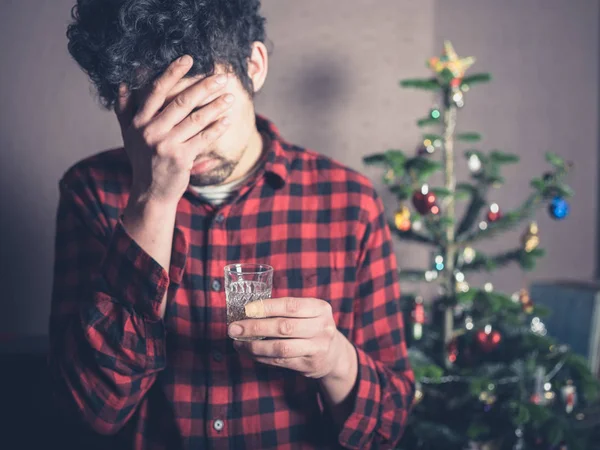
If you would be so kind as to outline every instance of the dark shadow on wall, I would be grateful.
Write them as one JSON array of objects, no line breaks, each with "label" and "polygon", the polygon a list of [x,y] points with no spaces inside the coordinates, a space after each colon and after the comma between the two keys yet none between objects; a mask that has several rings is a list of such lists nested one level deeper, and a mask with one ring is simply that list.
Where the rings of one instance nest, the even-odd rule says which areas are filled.
[{"label": "dark shadow on wall", "polygon": [[[40,186],[35,179],[29,179],[20,175],[27,172],[27,168],[13,166],[19,159],[6,158],[4,154],[0,170],[0,234],[0,282],[3,288],[2,298],[3,316],[0,320],[0,334],[22,333],[31,328],[32,323],[38,324],[47,322],[50,300],[50,292],[53,252],[53,243],[54,219],[48,220],[48,213],[53,218],[56,205],[45,203],[42,199],[54,196],[39,191]],[[11,146],[4,139],[0,139],[0,148],[4,151],[11,151]],[[19,160],[24,165],[27,161]]]},{"label": "dark shadow on wall", "polygon": [[[337,118],[341,106],[341,100],[349,91],[348,77],[341,65],[325,55],[316,55],[307,60],[301,70],[296,73],[290,85],[294,86],[289,103],[291,108],[302,116],[301,123],[305,124],[304,136],[310,136],[310,147],[320,153],[328,154],[333,144]],[[299,145],[308,145],[302,141]]]}]

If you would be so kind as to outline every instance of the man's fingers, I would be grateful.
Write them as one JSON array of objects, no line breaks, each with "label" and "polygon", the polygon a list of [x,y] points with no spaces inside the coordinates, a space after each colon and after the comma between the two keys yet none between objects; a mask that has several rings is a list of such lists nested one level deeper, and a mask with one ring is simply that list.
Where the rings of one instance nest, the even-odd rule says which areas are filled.
[{"label": "man's fingers", "polygon": [[331,316],[331,306],[326,301],[309,298],[299,298],[288,297],[284,298],[267,299],[250,303],[245,306],[245,311],[247,316],[252,318],[263,317],[286,317],[309,318],[325,315]]},{"label": "man's fingers", "polygon": [[263,364],[280,367],[286,368],[298,372],[305,372],[309,366],[307,364],[307,358],[303,357],[291,358],[277,358],[259,357],[255,357],[254,360]]},{"label": "man's fingers", "polygon": [[[196,120],[205,114],[204,110],[206,105],[210,104],[221,95],[223,90],[227,86],[228,79],[227,75],[221,74],[205,78],[199,81],[175,96],[156,117],[151,125],[161,132],[168,132],[190,116],[196,117]],[[197,134],[198,131],[187,138]],[[197,108],[201,109],[194,111]]]},{"label": "man's fingers", "polygon": [[232,94],[226,94],[214,100],[209,104],[193,112],[171,131],[169,135],[169,140],[173,142],[180,143],[185,142],[192,138],[218,119],[227,111],[231,108],[234,99]]},{"label": "man's fingers", "polygon": [[283,317],[283,318],[253,319],[234,322],[229,328],[229,334],[233,337],[257,337],[280,338],[313,338],[322,332],[328,325],[325,320],[318,319],[309,320]]},{"label": "man's fingers", "polygon": [[131,123],[133,116],[133,107],[134,109],[133,100],[131,97],[129,89],[125,83],[121,83],[119,86],[117,101],[115,105],[115,113],[117,116],[120,125],[123,131],[129,127]]},{"label": "man's fingers", "polygon": [[189,71],[193,65],[193,60],[189,55],[185,55],[172,63],[166,71],[158,78],[154,82],[150,93],[142,104],[140,109],[136,116],[136,121],[138,126],[144,126],[150,121],[163,106],[170,91]]},{"label": "man's fingers", "polygon": [[[228,128],[231,124],[230,118],[226,116],[219,119],[192,138],[184,143],[182,151],[193,153],[195,157],[199,156],[201,153],[205,152],[209,145],[218,139]],[[203,150],[198,154],[198,149]]]},{"label": "man's fingers", "polygon": [[266,340],[244,341],[234,341],[234,346],[238,349],[254,357],[280,358],[284,359],[311,356],[315,354],[319,349],[312,345],[312,341],[305,339],[283,339],[281,340]]}]

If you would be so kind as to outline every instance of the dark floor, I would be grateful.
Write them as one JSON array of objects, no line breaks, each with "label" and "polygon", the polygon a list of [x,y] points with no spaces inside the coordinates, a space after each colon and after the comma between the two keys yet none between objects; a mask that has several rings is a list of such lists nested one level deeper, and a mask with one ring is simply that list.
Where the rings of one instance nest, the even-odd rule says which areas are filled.
[{"label": "dark floor", "polygon": [[46,359],[45,341],[40,339],[12,341],[9,349],[5,341],[0,346],[0,450],[27,450],[32,449],[89,450],[115,449],[114,438],[103,438],[92,434],[83,425],[61,415],[52,402]]}]

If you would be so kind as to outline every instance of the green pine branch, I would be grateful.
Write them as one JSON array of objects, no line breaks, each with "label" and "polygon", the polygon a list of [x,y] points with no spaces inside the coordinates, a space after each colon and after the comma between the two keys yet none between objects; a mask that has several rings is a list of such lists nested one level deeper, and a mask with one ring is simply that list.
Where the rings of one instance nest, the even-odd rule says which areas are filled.
[{"label": "green pine branch", "polygon": [[416,156],[405,161],[404,166],[404,170],[410,174],[414,182],[421,184],[425,182],[435,173],[441,171],[443,166],[441,162],[432,160],[432,159],[420,156]]},{"label": "green pine branch", "polygon": [[417,232],[412,229],[408,231],[404,231],[398,230],[393,222],[389,222],[389,226],[400,239],[410,241],[417,242],[429,245],[437,245],[435,241],[431,238],[421,233]]},{"label": "green pine branch", "polygon": [[477,187],[467,183],[462,183],[457,186],[457,191],[466,192],[470,195],[471,199],[457,229],[457,238],[464,234],[467,230],[471,229],[483,210],[487,205],[487,199],[486,197],[489,186],[485,185]]},{"label": "green pine branch", "polygon": [[517,248],[491,256],[488,256],[478,251],[474,259],[471,263],[466,263],[459,267],[464,273],[483,270],[491,272],[492,270],[506,266],[513,262],[518,262],[522,269],[528,271],[535,268],[536,261],[545,255],[545,250],[537,248],[528,253],[523,248]]},{"label": "green pine branch", "polygon": [[422,282],[427,281],[426,276],[427,271],[418,269],[402,269],[398,271],[400,281]]},{"label": "green pine branch", "polygon": [[457,237],[457,241],[463,245],[471,245],[481,240],[493,237],[500,233],[511,229],[520,223],[531,218],[542,203],[542,196],[537,192],[530,195],[522,205],[514,211],[507,213],[496,221],[489,223],[486,229],[477,229],[461,236]]},{"label": "green pine branch", "polygon": [[438,125],[441,123],[441,119],[439,118],[426,117],[426,118],[419,119],[417,122],[417,126],[420,128],[426,127],[434,125]]},{"label": "green pine branch", "polygon": [[441,86],[439,82],[436,78],[432,78],[428,79],[407,79],[400,81],[400,86],[404,88],[411,88],[430,91],[433,91],[441,89]]},{"label": "green pine branch", "polygon": [[481,141],[482,140],[482,136],[478,133],[472,132],[463,132],[465,133],[460,133],[456,134],[455,138],[457,141],[470,142],[472,143]]},{"label": "green pine branch", "polygon": [[482,165],[481,170],[474,173],[473,178],[477,179],[477,184],[462,183],[457,186],[457,190],[469,194],[471,199],[467,209],[461,220],[457,230],[457,236],[459,237],[472,228],[480,215],[482,210],[487,206],[487,194],[491,186],[504,183],[504,179],[500,174],[500,169],[502,165],[513,164],[519,161],[519,156],[495,150],[488,155],[476,150],[470,150],[465,152],[465,157],[468,159],[474,156],[480,159]]},{"label": "green pine branch", "polygon": [[477,74],[473,74],[465,77],[462,81],[461,86],[469,86],[469,87],[476,84],[486,83],[490,81],[491,79],[491,74],[487,73],[479,73]]}]

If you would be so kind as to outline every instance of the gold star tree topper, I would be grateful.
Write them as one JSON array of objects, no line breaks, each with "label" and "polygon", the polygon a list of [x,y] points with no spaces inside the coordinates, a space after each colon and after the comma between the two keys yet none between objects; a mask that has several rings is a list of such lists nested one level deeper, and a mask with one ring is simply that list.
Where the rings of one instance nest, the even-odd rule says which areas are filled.
[{"label": "gold star tree topper", "polygon": [[451,75],[451,80],[446,80],[455,83],[458,82],[464,77],[465,73],[474,63],[476,61],[474,57],[459,58],[450,41],[444,41],[444,49],[441,57],[431,57],[427,65],[441,78],[446,79],[447,77],[446,73]]}]

